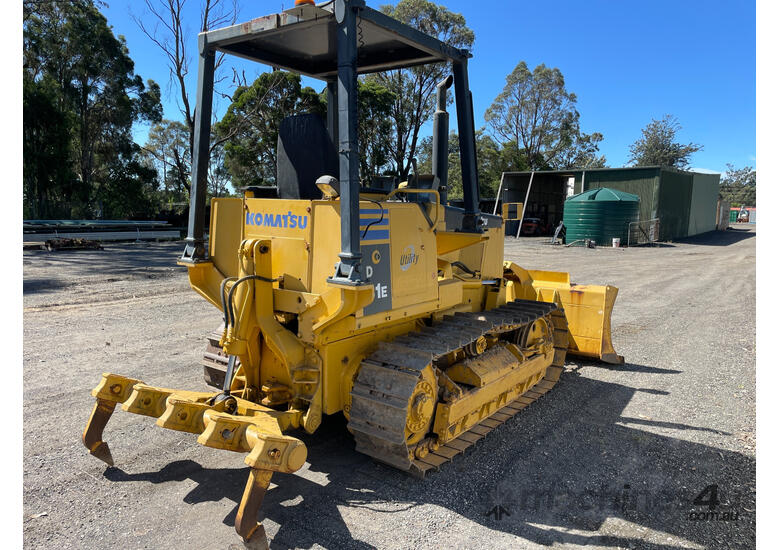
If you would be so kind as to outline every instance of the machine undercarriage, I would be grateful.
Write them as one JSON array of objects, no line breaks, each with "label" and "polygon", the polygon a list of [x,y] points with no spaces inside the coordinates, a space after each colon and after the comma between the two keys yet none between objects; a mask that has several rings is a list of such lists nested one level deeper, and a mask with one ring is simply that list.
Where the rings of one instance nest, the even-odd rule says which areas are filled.
[{"label": "machine undercarriage", "polygon": [[498,413],[513,404],[528,404],[553,387],[562,372],[568,341],[565,317],[555,304],[518,300],[486,312],[458,313],[418,332],[413,332],[381,346],[363,361],[351,393],[348,427],[355,437],[357,450],[378,460],[419,476],[444,464],[508,418],[507,412]]}]

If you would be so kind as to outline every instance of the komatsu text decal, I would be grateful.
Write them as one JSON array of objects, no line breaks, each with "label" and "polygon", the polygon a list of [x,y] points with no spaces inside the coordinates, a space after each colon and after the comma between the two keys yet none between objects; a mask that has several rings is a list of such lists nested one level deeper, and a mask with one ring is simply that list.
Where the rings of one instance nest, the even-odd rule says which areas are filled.
[{"label": "komatsu text decal", "polygon": [[258,213],[250,212],[246,213],[246,224],[250,225],[272,227],[296,229],[306,229],[308,222],[308,216],[304,215],[296,215],[289,211],[284,214],[263,213],[259,212]]}]

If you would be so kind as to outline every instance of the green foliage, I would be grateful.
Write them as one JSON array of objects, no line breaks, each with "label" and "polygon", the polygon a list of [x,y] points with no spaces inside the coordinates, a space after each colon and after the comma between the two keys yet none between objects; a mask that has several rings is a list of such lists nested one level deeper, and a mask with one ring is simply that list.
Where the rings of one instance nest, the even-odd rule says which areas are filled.
[{"label": "green foliage", "polygon": [[607,167],[605,155],[599,155],[599,148],[598,144],[603,140],[603,135],[598,132],[590,134],[578,133],[571,143],[569,147],[564,150],[557,160],[555,169],[591,168],[603,168]]},{"label": "green foliage", "polygon": [[738,169],[734,165],[729,163],[727,166],[727,172],[721,177],[720,188],[720,194],[723,200],[732,207],[750,206],[751,207],[756,206],[756,172],[752,166],[748,166]]},{"label": "green foliage", "polygon": [[[563,169],[578,167],[604,167],[607,159],[599,153],[598,145],[603,139],[601,133],[585,134],[580,131],[579,114],[575,108],[576,96],[566,91],[563,76],[557,68],[551,69],[541,64],[532,73],[524,62],[520,62],[506,80],[506,85],[484,116],[493,135],[488,135],[484,128],[476,133],[478,177],[481,197],[492,197],[497,194],[502,172],[515,171]],[[451,133],[449,140],[449,196],[454,199],[462,197],[462,183],[457,133]],[[422,144],[423,171],[431,169],[432,140],[426,137]]]},{"label": "green foliage", "polygon": [[[500,148],[500,155],[501,171],[526,171],[531,169],[531,164],[529,163],[524,150],[520,149],[515,142],[509,141],[502,144]],[[541,167],[538,169],[552,169],[552,167],[543,163],[543,159],[536,157],[536,165]]]},{"label": "green foliage", "polygon": [[72,187],[76,182],[69,162],[70,154],[70,142],[68,114],[58,108],[54,91],[44,83],[25,79],[23,85],[23,172],[24,214],[25,218],[39,219],[47,217],[69,216],[70,212],[62,211],[61,206],[73,191]]},{"label": "green foliage", "polygon": [[314,112],[325,115],[325,106],[317,93],[311,87],[302,87],[300,75],[284,71],[262,73],[251,86],[242,86],[236,89],[231,104],[223,118],[215,127],[219,140],[225,143],[225,165],[231,176],[234,187],[275,184],[276,174],[276,150],[279,127],[285,116]]},{"label": "green foliage", "polygon": [[631,157],[629,162],[636,166],[668,166],[684,170],[689,167],[691,154],[702,150],[702,146],[694,143],[683,144],[675,142],[676,135],[682,128],[677,119],[671,115],[667,114],[660,120],[653,119],[642,131],[642,137],[630,146]]},{"label": "green foliage", "polygon": [[[451,70],[447,64],[441,63],[369,75],[366,80],[375,82],[387,89],[395,95],[391,110],[391,118],[392,130],[390,142],[390,162],[393,171],[402,181],[406,179],[411,169],[411,159],[415,157],[421,139],[420,132],[422,125],[430,119],[435,109],[435,85],[444,78]],[[426,0],[402,0],[395,5],[384,5],[379,8],[382,12],[448,44],[457,48],[470,48],[474,42],[474,33],[467,26],[463,16]]]},{"label": "green foliage", "polygon": [[149,132],[147,142],[143,148],[144,155],[147,165],[154,168],[162,181],[162,191],[166,201],[182,202],[188,200],[191,167],[190,156],[190,134],[186,125],[182,122],[165,119],[152,126]]},{"label": "green foliage", "polygon": [[481,197],[495,197],[497,193],[501,175],[504,170],[504,159],[502,156],[502,149],[496,141],[482,129],[476,132],[477,165],[479,188],[479,193]]},{"label": "green foliage", "polygon": [[579,114],[576,108],[576,95],[566,90],[563,76],[559,69],[539,65],[531,72],[525,62],[521,61],[506,78],[506,85],[485,113],[485,119],[495,136],[504,144],[514,144],[514,148],[510,150],[516,164],[523,164],[530,169],[554,169],[578,166],[596,166],[605,164],[605,157],[598,157],[598,144],[604,137],[598,133],[588,135],[580,133]]},{"label": "green foliage", "polygon": [[[154,169],[160,179],[161,188],[158,194],[158,200],[161,204],[188,203],[191,183],[190,131],[186,124],[179,121],[163,120],[150,128],[147,142],[142,149],[144,165]],[[223,144],[216,135],[212,133],[207,178],[207,195],[211,197],[225,196],[229,194],[227,189],[230,179],[230,175],[225,164],[225,152]]]},{"label": "green foliage", "polygon": [[156,186],[156,171],[142,163],[138,146],[134,144],[126,154],[119,155],[117,159],[109,168],[111,185],[99,187],[94,197],[99,217],[110,219],[119,219],[123,218],[138,219],[150,218],[160,207],[160,198]]},{"label": "green foliage", "polygon": [[[191,153],[194,142],[195,108],[188,91],[190,68],[195,60],[192,55],[196,42],[184,19],[186,14],[192,12],[188,0],[143,0],[145,12],[143,17],[131,16],[138,27],[158,49],[170,72],[169,89],[178,95],[178,103],[187,133],[189,146],[186,155],[181,155],[176,160],[172,175],[177,181],[177,191],[162,191],[166,201],[189,202]],[[200,16],[197,26],[201,33],[235,24],[238,13],[238,3],[234,0],[200,0]],[[222,196],[226,194],[229,175],[224,164],[224,150],[219,139],[215,140],[212,133],[209,154],[207,182],[207,195]],[[215,94],[221,94],[216,87],[224,78],[219,69],[225,57],[225,53],[217,53],[215,61]],[[163,175],[164,185],[169,184],[170,177]],[[241,78],[234,73],[234,83]],[[185,196],[177,198],[180,193]]]},{"label": "green foliage", "polygon": [[[360,181],[369,186],[373,176],[385,174],[385,170],[391,158],[391,138],[393,125],[391,120],[392,106],[396,98],[395,94],[375,81],[363,78],[358,80],[358,148],[360,155]],[[327,109],[327,88],[321,92],[320,97],[324,109]]]},{"label": "green foliage", "polygon": [[207,191],[209,196],[214,197],[220,197],[229,196],[228,185],[231,180],[229,171],[225,163],[225,150],[224,145],[219,143],[212,134],[212,143],[210,159],[207,176]]},{"label": "green foliage", "polygon": [[[24,66],[25,106],[29,115],[25,117],[25,213],[38,217],[63,216],[83,217],[141,215],[122,197],[141,197],[147,194],[146,187],[155,186],[154,174],[139,165],[139,149],[132,141],[132,127],[135,122],[155,122],[161,120],[160,88],[153,80],[146,83],[136,74],[123,37],[115,37],[105,18],[90,0],[73,2],[30,2],[25,5],[24,36]],[[43,161],[42,167],[34,165],[39,160]]]},{"label": "green foliage", "polygon": [[391,158],[393,125],[391,115],[396,96],[393,92],[373,80],[359,80],[358,85],[358,137],[360,156],[360,175],[361,181],[370,182],[372,176],[380,174]]},{"label": "green foliage", "polygon": [[[482,129],[476,132],[477,167],[480,197],[495,197],[497,192],[502,172],[507,171],[525,169],[524,165],[515,164],[511,149],[500,145]],[[448,139],[448,199],[461,199],[463,195],[463,187],[458,134],[452,131]],[[432,137],[426,137],[421,141],[419,156],[420,162],[418,166],[420,173],[428,174],[432,173]]]}]

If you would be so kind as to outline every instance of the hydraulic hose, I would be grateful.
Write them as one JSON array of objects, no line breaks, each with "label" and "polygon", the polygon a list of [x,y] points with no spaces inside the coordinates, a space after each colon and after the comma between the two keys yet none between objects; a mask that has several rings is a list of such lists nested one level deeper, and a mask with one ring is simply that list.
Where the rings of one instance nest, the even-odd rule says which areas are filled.
[{"label": "hydraulic hose", "polygon": [[228,325],[228,311],[226,302],[225,297],[225,289],[227,282],[234,281],[238,278],[234,277],[229,277],[222,280],[220,287],[220,294],[221,302],[223,313],[223,317],[224,323],[227,328]]},{"label": "hydraulic hose", "polygon": [[364,230],[363,234],[361,238],[365,238],[366,235],[369,229],[372,225],[380,224],[384,219],[384,210],[380,202],[372,199],[365,199],[375,204],[379,207],[380,213],[380,219],[372,222],[368,224]]},{"label": "hydraulic hose", "polygon": [[235,284],[231,288],[228,294],[228,305],[229,321],[231,326],[235,327],[235,315],[233,305],[233,296],[236,289],[240,284],[249,280],[259,280],[270,283],[277,282],[279,278],[274,279],[256,275],[247,275],[236,280]]}]

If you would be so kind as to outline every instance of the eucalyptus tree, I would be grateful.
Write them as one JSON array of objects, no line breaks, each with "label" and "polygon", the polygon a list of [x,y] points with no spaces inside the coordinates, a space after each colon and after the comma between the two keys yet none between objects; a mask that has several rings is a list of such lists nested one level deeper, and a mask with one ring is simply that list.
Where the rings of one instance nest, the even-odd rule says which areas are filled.
[{"label": "eucalyptus tree", "polygon": [[[138,163],[139,149],[131,137],[134,123],[153,123],[161,120],[160,88],[153,80],[145,82],[137,75],[124,38],[115,36],[106,19],[92,1],[59,2],[53,1],[26,2],[24,9],[24,82],[27,112],[25,119],[25,151],[31,155],[25,158],[25,197],[32,201],[41,191],[61,206],[54,209],[70,215],[93,215],[96,209],[106,211],[95,204],[110,196],[115,186],[126,194],[129,185],[150,185],[151,174]],[[43,173],[32,164],[43,155],[49,167],[67,157],[67,162],[58,169]],[[127,205],[120,200],[111,200],[110,214],[120,214]],[[42,131],[53,140],[47,150],[39,148],[43,136]]]},{"label": "eucalyptus tree", "polygon": [[[390,160],[393,166],[393,170],[403,181],[408,175],[421,140],[420,132],[423,125],[430,120],[435,109],[435,85],[444,78],[451,70],[447,63],[439,63],[369,75],[366,80],[376,82],[395,95],[391,110],[392,136],[390,143]],[[402,0],[395,5],[384,5],[379,8],[382,12],[446,43],[456,48],[472,48],[475,37],[473,31],[467,26],[465,18],[460,14],[426,0]]]},{"label": "eucalyptus tree", "polygon": [[532,72],[522,60],[506,78],[506,85],[485,113],[485,120],[499,141],[514,144],[529,169],[542,169],[560,164],[580,137],[579,114],[576,108],[576,95],[567,91],[562,73],[558,68],[550,68],[541,63]]},{"label": "eucalyptus tree", "polygon": [[302,87],[300,75],[284,71],[274,71],[260,74],[250,86],[239,86],[234,93],[231,103],[221,121],[215,125],[217,141],[224,144],[225,156],[224,162],[235,187],[254,185],[270,185],[276,182],[277,137],[281,123],[285,116],[314,112],[324,115],[325,107],[318,94],[310,87]]},{"label": "eucalyptus tree", "polygon": [[660,120],[654,119],[641,131],[642,136],[630,146],[631,157],[629,162],[636,166],[652,166],[656,165],[673,167],[684,170],[690,166],[690,156],[701,150],[702,146],[692,142],[685,144],[676,142],[677,136],[682,127],[678,120],[668,113]]}]

